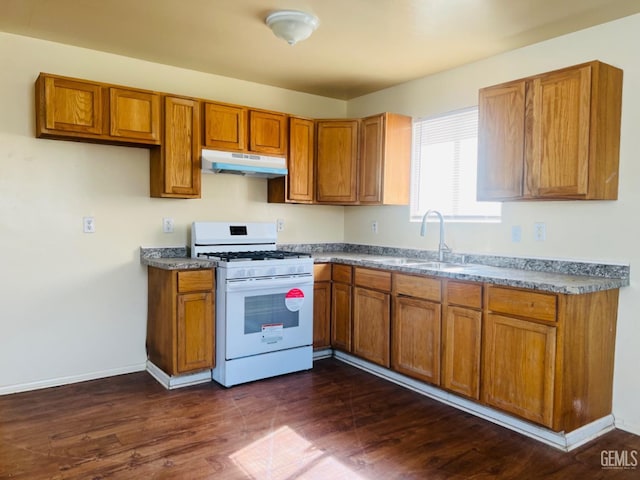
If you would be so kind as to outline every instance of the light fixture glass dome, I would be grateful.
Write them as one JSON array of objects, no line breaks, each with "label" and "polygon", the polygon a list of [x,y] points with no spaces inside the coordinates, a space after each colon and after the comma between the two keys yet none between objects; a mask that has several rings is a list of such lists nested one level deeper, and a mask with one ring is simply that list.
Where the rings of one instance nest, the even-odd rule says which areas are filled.
[{"label": "light fixture glass dome", "polygon": [[298,42],[308,38],[316,29],[319,24],[318,18],[310,14],[304,12],[292,10],[275,11],[266,17],[265,22],[272,30],[276,36],[284,40],[291,45],[295,45]]}]

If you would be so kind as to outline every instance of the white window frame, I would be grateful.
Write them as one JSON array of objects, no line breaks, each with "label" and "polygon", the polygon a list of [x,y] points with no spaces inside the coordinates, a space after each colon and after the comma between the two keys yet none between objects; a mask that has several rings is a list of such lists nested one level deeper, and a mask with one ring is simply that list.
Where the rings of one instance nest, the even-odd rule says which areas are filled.
[{"label": "white window frame", "polygon": [[[501,204],[497,202],[477,202],[481,203],[490,203],[489,211],[479,215],[473,214],[457,213],[443,209],[432,201],[430,205],[425,205],[424,198],[422,207],[420,204],[420,176],[425,160],[421,158],[422,146],[423,142],[429,142],[427,130],[423,130],[426,122],[427,129],[431,125],[435,129],[443,129],[434,133],[437,137],[431,140],[446,138],[449,134],[447,129],[457,124],[461,130],[453,130],[451,134],[456,150],[459,146],[459,142],[470,138],[469,134],[475,134],[475,145],[477,145],[477,115],[478,107],[474,106],[433,116],[419,118],[413,121],[413,141],[411,170],[410,222],[420,222],[425,212],[429,209],[439,210],[448,221],[458,222],[495,223],[501,222],[502,214]],[[452,203],[457,204],[460,197],[453,193]],[[453,175],[460,171],[459,163],[455,164]],[[476,112],[476,119],[470,118],[468,114]],[[475,179],[472,188],[476,191]],[[433,145],[440,142],[434,141]],[[477,146],[473,150],[477,152]]]}]

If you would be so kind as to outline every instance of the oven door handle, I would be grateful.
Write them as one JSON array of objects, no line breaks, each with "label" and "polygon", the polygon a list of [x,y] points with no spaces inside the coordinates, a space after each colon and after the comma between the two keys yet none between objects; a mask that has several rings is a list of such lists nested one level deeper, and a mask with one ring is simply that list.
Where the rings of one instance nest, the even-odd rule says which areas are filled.
[{"label": "oven door handle", "polygon": [[254,290],[261,290],[288,287],[304,287],[313,285],[313,275],[305,275],[303,276],[281,277],[270,277],[250,279],[244,279],[238,280],[232,279],[226,281],[225,290],[228,292],[232,292]]}]

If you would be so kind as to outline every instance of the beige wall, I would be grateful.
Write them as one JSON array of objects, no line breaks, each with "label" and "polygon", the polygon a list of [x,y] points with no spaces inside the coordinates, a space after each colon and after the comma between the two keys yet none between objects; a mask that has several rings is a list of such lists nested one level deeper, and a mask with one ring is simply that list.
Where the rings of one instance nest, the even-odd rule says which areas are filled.
[{"label": "beige wall", "polygon": [[[615,65],[624,70],[623,102],[620,164],[619,200],[610,202],[531,202],[504,204],[502,222],[498,224],[449,224],[446,229],[447,243],[457,252],[481,252],[511,255],[596,260],[632,264],[632,286],[621,290],[616,351],[614,394],[614,410],[617,426],[640,434],[640,384],[638,373],[640,362],[640,324],[637,313],[640,309],[640,287],[634,279],[633,269],[640,261],[640,222],[637,214],[640,203],[640,163],[637,158],[640,147],[640,58],[636,49],[640,42],[640,14],[631,17],[497,56],[350,101],[347,115],[357,117],[384,111],[393,111],[418,117],[441,113],[477,104],[477,90],[482,87],[595,59]],[[426,239],[419,237],[419,224],[408,222],[409,212],[407,207],[347,207],[345,211],[345,242],[437,249],[437,228],[432,228]],[[539,243],[533,240],[533,222],[546,222],[548,240]],[[523,242],[511,243],[511,225],[521,225]],[[369,223],[374,220],[379,221],[379,234],[372,234]]]},{"label": "beige wall", "polygon": [[[149,199],[149,152],[145,149],[37,139],[34,135],[34,81],[40,71],[242,104],[309,116],[342,117],[346,112],[346,102],[139,61],[123,57],[0,33],[0,258],[1,277],[0,350],[0,393],[32,388],[141,369],[146,361],[145,341],[146,321],[146,269],[138,263],[139,246],[186,245],[192,220],[271,220],[285,218],[285,229],[278,239],[288,242],[343,241],[343,208],[267,204],[266,199],[266,180],[224,175],[204,175],[202,200]],[[82,234],[82,216],[95,215],[97,230],[96,234]],[[161,222],[164,216],[174,217],[176,230],[174,234],[162,234]]]}]

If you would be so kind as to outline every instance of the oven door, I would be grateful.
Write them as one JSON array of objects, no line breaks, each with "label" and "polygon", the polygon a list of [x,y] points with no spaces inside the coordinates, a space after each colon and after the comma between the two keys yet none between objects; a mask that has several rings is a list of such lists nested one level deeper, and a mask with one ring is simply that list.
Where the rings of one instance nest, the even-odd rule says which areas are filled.
[{"label": "oven door", "polygon": [[226,350],[225,358],[229,360],[269,352],[303,346],[311,345],[313,340],[313,275],[270,278],[259,278],[239,280],[227,280],[225,286],[226,314]]}]

